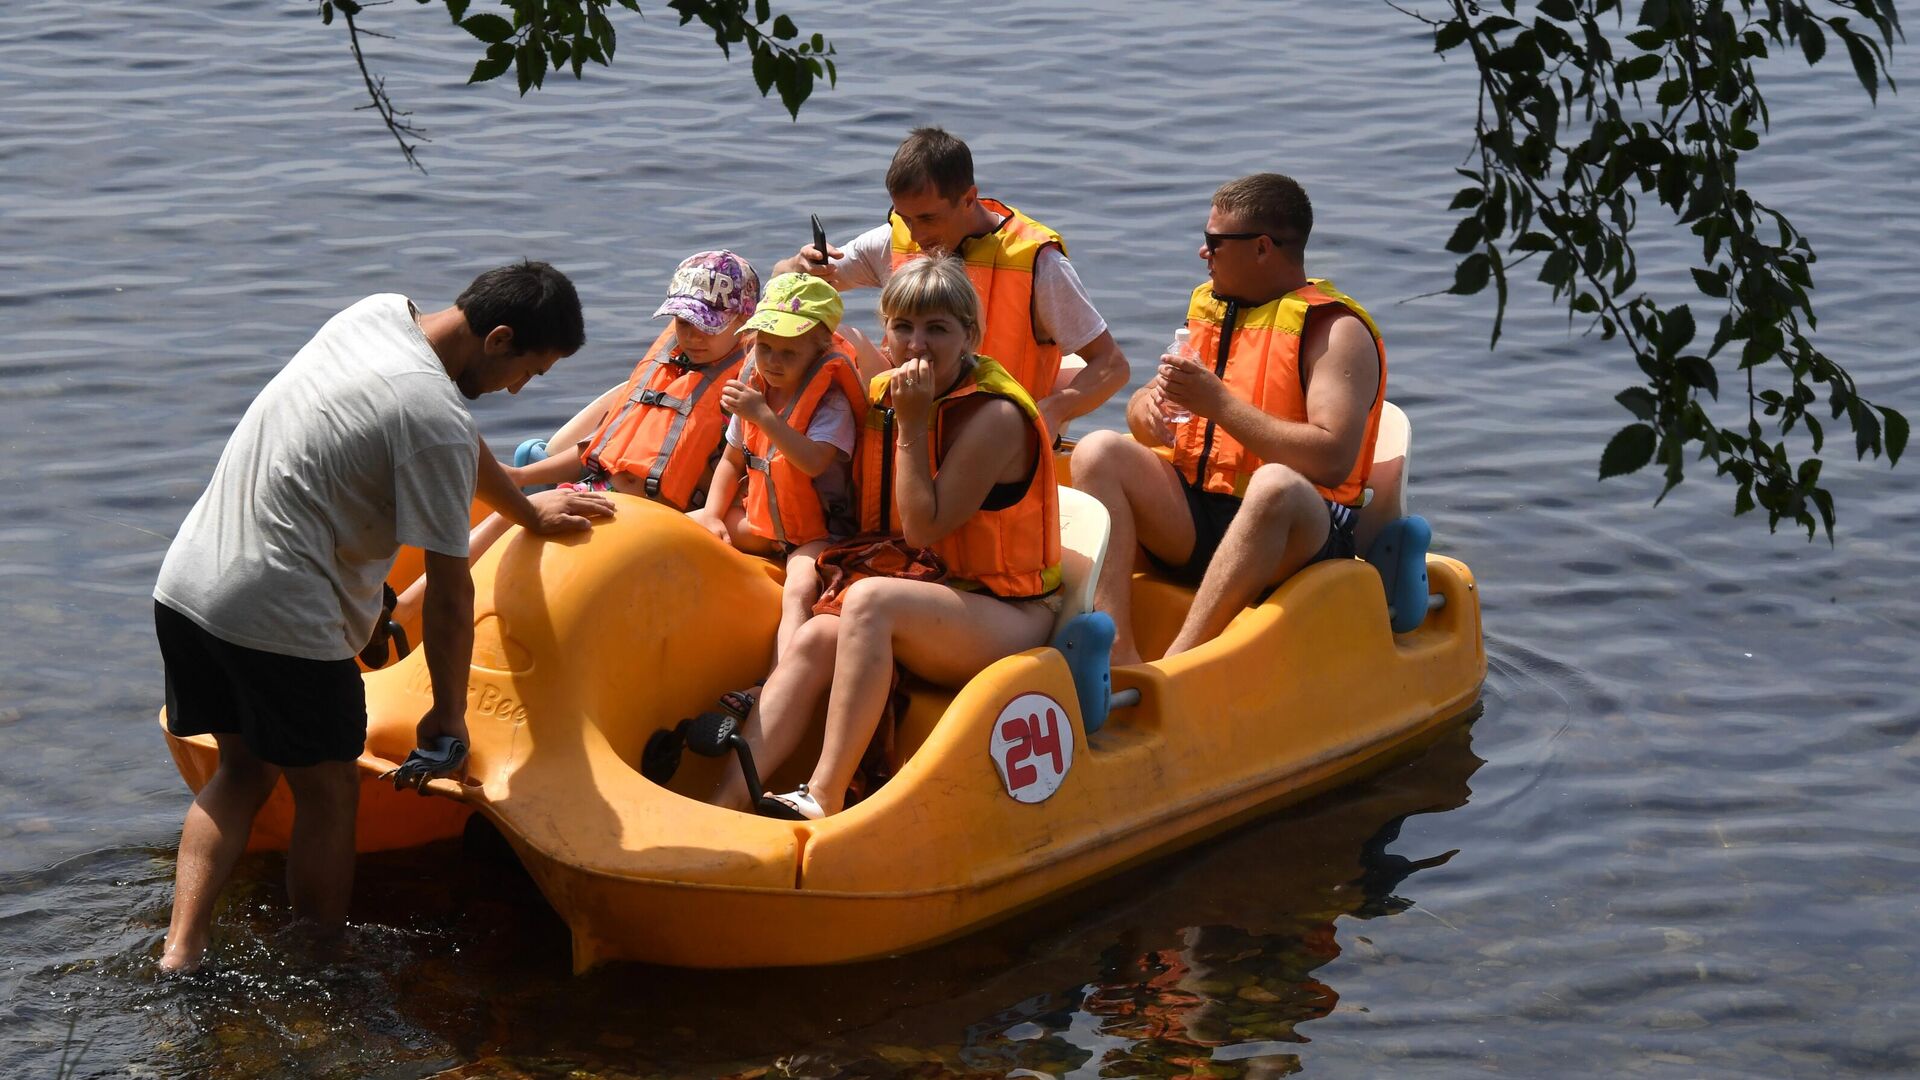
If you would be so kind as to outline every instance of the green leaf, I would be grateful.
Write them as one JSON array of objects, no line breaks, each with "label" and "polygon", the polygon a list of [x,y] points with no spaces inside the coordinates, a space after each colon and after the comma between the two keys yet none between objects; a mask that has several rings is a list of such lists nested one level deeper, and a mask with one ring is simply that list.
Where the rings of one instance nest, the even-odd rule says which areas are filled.
[{"label": "green leaf", "polygon": [[798,35],[798,30],[791,18],[784,13],[775,18],[772,32],[774,37],[781,40],[790,40]]},{"label": "green leaf", "polygon": [[1642,421],[1652,421],[1656,415],[1657,403],[1653,394],[1644,387],[1631,387],[1616,395],[1616,400]]},{"label": "green leaf", "polygon": [[1616,68],[1616,78],[1623,83],[1637,82],[1653,77],[1661,72],[1664,59],[1660,54],[1641,54],[1623,63]]},{"label": "green leaf", "polygon": [[1668,0],[1644,0],[1638,22],[1649,27],[1659,28],[1666,26],[1670,17]]},{"label": "green leaf", "polygon": [[1897,463],[1905,450],[1909,435],[1909,424],[1904,415],[1890,408],[1875,406],[1884,421],[1884,440],[1890,463]]},{"label": "green leaf", "polygon": [[1661,107],[1670,108],[1685,101],[1688,96],[1688,81],[1684,78],[1675,78],[1664,81],[1657,94],[1656,101]]},{"label": "green leaf", "polygon": [[1799,35],[1799,43],[1808,64],[1813,65],[1818,63],[1826,53],[1826,39],[1817,22],[1812,20],[1804,20]]},{"label": "green leaf", "polygon": [[1623,428],[1609,442],[1602,454],[1599,472],[1600,479],[1629,474],[1643,467],[1651,461],[1656,445],[1656,430],[1647,423],[1636,423]]},{"label": "green leaf", "polygon": [[760,92],[764,97],[772,87],[777,63],[774,54],[770,48],[760,48],[753,51],[752,70],[756,85]]},{"label": "green leaf", "polygon": [[1478,247],[1484,235],[1484,230],[1479,220],[1474,217],[1468,217],[1461,220],[1445,246],[1446,250],[1458,254],[1464,254]]},{"label": "green leaf", "polygon": [[515,63],[519,92],[523,96],[531,89],[537,88],[545,69],[545,59],[544,50],[536,43],[530,41],[524,43],[516,50]]},{"label": "green leaf", "polygon": [[1859,81],[1869,94],[1871,100],[1877,104],[1878,70],[1873,51],[1865,39],[1858,34],[1844,33],[1843,37]]},{"label": "green leaf", "polygon": [[1728,294],[1727,284],[1717,273],[1699,268],[1692,268],[1691,273],[1699,291],[1708,296],[1718,298],[1725,298]]},{"label": "green leaf", "polygon": [[1696,335],[1696,323],[1688,305],[1682,304],[1670,310],[1662,320],[1659,347],[1661,355],[1668,357],[1676,356]]},{"label": "green leaf", "polygon": [[1557,242],[1549,235],[1535,231],[1530,231],[1524,233],[1513,241],[1512,250],[1519,252],[1548,252],[1556,250],[1558,246]]},{"label": "green leaf", "polygon": [[1576,20],[1578,16],[1577,10],[1571,0],[1540,0],[1538,8],[1541,13],[1551,18],[1566,22],[1571,22]]},{"label": "green leaf", "polygon": [[1457,265],[1455,281],[1447,291],[1459,295],[1471,295],[1483,290],[1491,277],[1491,263],[1485,253],[1475,253]]},{"label": "green leaf", "polygon": [[1716,371],[1710,362],[1698,356],[1684,356],[1677,359],[1678,366],[1685,380],[1691,385],[1707,391],[1710,396],[1717,398],[1719,389]]},{"label": "green leaf", "polygon": [[1457,19],[1442,24],[1435,30],[1435,53],[1443,53],[1465,42],[1471,32],[1469,24],[1463,19]]},{"label": "green leaf", "polygon": [[1452,210],[1476,207],[1484,200],[1484,190],[1476,187],[1468,187],[1460,190],[1449,205],[1447,209]]},{"label": "green leaf", "polygon": [[470,0],[445,0],[450,19],[456,24],[460,23],[470,5]]},{"label": "green leaf", "polygon": [[512,23],[498,15],[488,14],[478,14],[464,20],[459,25],[477,39],[490,44],[504,42],[514,34],[514,28]]},{"label": "green leaf", "polygon": [[485,57],[477,62],[468,81],[469,84],[491,80],[503,74],[513,63],[515,49],[509,44],[501,43],[490,46]]}]

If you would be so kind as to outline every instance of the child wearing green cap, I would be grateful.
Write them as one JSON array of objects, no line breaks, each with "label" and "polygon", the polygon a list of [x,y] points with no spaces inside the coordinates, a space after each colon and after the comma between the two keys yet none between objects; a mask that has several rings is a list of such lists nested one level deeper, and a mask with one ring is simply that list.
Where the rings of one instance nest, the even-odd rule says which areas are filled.
[{"label": "child wearing green cap", "polygon": [[856,531],[850,462],[867,400],[850,344],[836,333],[844,310],[838,291],[820,278],[794,273],[773,278],[743,332],[753,335],[748,360],[741,374],[721,387],[721,405],[730,413],[724,453],[716,466],[705,504],[688,515],[720,539],[747,553],[784,558],[786,571],[781,619],[776,637],[775,662],[808,617],[819,589],[814,558],[833,540],[842,539]]}]

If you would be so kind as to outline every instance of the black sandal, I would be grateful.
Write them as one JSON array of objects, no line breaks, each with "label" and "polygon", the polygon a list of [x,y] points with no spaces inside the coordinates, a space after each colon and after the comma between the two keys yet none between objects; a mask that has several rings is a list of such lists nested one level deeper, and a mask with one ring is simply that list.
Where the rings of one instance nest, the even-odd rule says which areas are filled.
[{"label": "black sandal", "polygon": [[[684,749],[690,747],[703,756],[715,757],[725,755],[733,745],[727,739],[744,724],[758,698],[760,686],[723,693],[718,700],[719,710],[701,713],[695,718],[683,720],[673,728],[655,731],[642,750],[640,770],[643,777],[664,787],[677,772]],[[724,721],[734,725],[722,732],[719,725]],[[741,744],[741,750],[749,754],[745,761],[750,764],[750,755]]]}]

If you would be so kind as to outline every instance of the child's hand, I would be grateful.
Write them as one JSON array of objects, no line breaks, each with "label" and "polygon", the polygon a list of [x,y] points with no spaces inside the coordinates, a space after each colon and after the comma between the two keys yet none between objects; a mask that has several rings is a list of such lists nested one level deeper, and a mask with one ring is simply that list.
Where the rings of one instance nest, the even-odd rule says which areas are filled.
[{"label": "child's hand", "polygon": [[700,525],[722,542],[731,544],[731,538],[721,515],[703,507],[689,512],[688,516],[691,520]]},{"label": "child's hand", "polygon": [[775,415],[767,404],[763,394],[744,381],[733,379],[724,384],[721,393],[721,402],[723,409],[759,426],[764,426]]}]

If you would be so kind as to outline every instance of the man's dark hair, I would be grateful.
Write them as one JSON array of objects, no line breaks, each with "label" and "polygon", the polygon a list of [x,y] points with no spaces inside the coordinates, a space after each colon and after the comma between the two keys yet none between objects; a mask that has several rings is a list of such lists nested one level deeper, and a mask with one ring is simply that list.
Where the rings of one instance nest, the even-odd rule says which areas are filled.
[{"label": "man's dark hair", "polygon": [[1262,173],[1248,176],[1223,184],[1212,197],[1214,206],[1243,220],[1249,230],[1267,233],[1294,258],[1301,258],[1312,227],[1312,209],[1305,190],[1293,179],[1277,173]]},{"label": "man's dark hair", "polygon": [[469,329],[482,339],[496,327],[505,325],[513,330],[515,353],[558,349],[562,355],[573,355],[586,341],[581,305],[574,285],[563,273],[546,262],[525,260],[496,268],[479,274],[454,302],[464,313]]},{"label": "man's dark hair", "polygon": [[938,127],[915,128],[896,151],[885,178],[886,189],[890,195],[907,195],[930,189],[947,201],[955,201],[975,184],[971,153],[965,143]]}]

